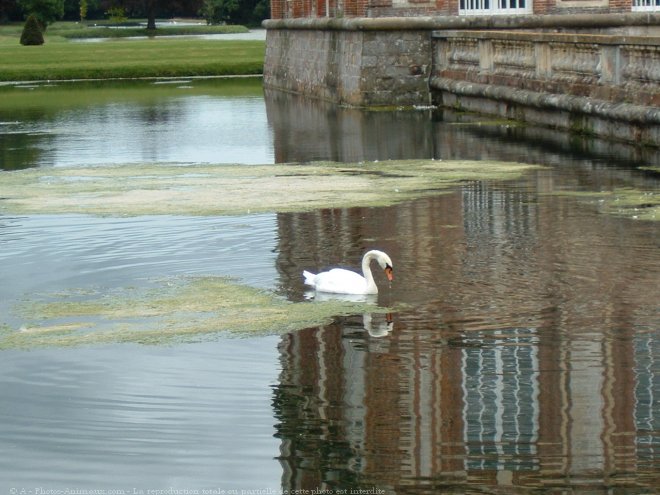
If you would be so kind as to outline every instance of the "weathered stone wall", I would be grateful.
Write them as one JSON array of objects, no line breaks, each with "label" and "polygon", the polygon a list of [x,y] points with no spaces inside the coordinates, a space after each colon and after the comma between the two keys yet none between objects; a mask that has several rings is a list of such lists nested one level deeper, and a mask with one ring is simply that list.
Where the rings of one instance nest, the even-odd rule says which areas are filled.
[{"label": "weathered stone wall", "polygon": [[[660,24],[660,14],[643,14],[554,16],[492,17],[305,19],[267,21],[267,48],[264,76],[265,87],[304,94],[341,104],[359,106],[398,106],[427,105],[431,100],[444,106],[491,114],[628,141],[660,145],[660,37],[652,35]],[[631,35],[641,31],[645,31],[645,36]],[[601,34],[585,34],[589,29]],[[617,34],[603,34],[615,29]]]},{"label": "weathered stone wall", "polygon": [[660,38],[623,36],[499,31],[448,31],[434,33],[434,71],[430,82],[437,104],[505,117],[617,139],[660,145]]},{"label": "weathered stone wall", "polygon": [[429,30],[393,30],[373,31],[328,29],[274,30],[269,29],[267,33],[267,49],[264,70],[264,86],[304,94],[339,103],[360,106],[379,106],[425,104],[429,103],[428,75],[431,59],[431,39]]},{"label": "weathered stone wall", "polygon": [[336,31],[323,31],[303,30],[292,32],[285,30],[269,30],[267,34],[266,54],[264,69],[264,86],[305,94],[322,99],[353,104],[361,103],[352,95],[351,88],[356,87],[361,68],[361,33],[354,32],[340,33]]},{"label": "weathered stone wall", "polygon": [[434,33],[434,77],[438,77],[483,84],[513,87],[537,92],[590,97],[611,102],[653,106],[660,106],[660,37],[642,37],[615,35],[562,34],[552,33],[502,31],[439,31]]}]

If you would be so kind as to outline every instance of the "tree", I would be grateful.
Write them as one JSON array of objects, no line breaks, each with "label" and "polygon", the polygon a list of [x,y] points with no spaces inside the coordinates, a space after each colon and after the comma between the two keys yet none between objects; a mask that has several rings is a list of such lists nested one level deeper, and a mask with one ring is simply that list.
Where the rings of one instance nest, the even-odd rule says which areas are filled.
[{"label": "tree", "polygon": [[21,12],[15,0],[0,0],[0,22],[10,21],[23,19],[24,17],[21,16]]},{"label": "tree", "polygon": [[202,0],[111,0],[125,7],[128,14],[132,17],[147,17],[147,29],[156,29],[155,20],[157,16],[171,17],[176,16],[196,16],[201,8]]},{"label": "tree", "polygon": [[231,21],[233,13],[237,11],[239,7],[238,0],[204,0],[201,13],[208,24],[223,24]]},{"label": "tree", "polygon": [[25,46],[34,45],[44,45],[44,40],[43,35],[41,30],[39,22],[35,15],[29,15],[27,19],[20,39],[20,43]]},{"label": "tree", "polygon": [[147,29],[152,30],[156,30],[156,25],[155,21],[156,17],[156,0],[142,0],[144,4],[145,13],[147,18]]},{"label": "tree", "polygon": [[269,17],[270,13],[270,5],[268,0],[241,0],[239,4],[239,10],[232,16],[231,23],[253,26],[259,26],[263,20]]},{"label": "tree", "polygon": [[35,16],[40,25],[44,32],[48,25],[57,20],[62,18],[64,14],[64,0],[18,0],[18,4],[21,8],[26,16],[33,15]]},{"label": "tree", "polygon": [[106,8],[105,10],[101,5],[101,0],[64,0],[64,19],[66,20],[73,21],[93,19],[99,19],[104,17]]},{"label": "tree", "polygon": [[259,25],[263,19],[267,18],[269,14],[269,5],[268,0],[204,0],[200,13],[206,20],[208,24],[219,24],[224,23],[250,25]]}]

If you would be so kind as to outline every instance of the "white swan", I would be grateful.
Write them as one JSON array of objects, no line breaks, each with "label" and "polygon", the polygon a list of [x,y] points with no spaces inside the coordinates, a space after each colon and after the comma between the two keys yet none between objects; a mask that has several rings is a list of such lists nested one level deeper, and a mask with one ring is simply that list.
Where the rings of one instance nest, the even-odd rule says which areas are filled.
[{"label": "white swan", "polygon": [[378,294],[378,288],[374,280],[370,267],[370,262],[375,259],[384,271],[389,281],[393,280],[393,265],[391,259],[386,253],[376,250],[371,250],[364,255],[362,261],[362,270],[364,277],[353,271],[344,269],[336,268],[329,271],[314,274],[307,271],[302,271],[305,278],[304,283],[313,287],[318,292],[345,294]]}]

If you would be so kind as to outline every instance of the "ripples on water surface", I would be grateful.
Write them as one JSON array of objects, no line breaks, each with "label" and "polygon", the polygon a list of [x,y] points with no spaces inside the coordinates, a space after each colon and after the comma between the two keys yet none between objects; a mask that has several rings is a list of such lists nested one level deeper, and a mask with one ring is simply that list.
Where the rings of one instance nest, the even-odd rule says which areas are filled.
[{"label": "ripples on water surface", "polygon": [[272,143],[259,79],[249,78],[240,81],[181,80],[134,83],[80,83],[43,86],[23,85],[0,88],[0,156],[3,169],[14,169],[32,166],[83,166],[104,164],[176,162],[264,164],[273,162]]},{"label": "ripples on water surface", "polygon": [[13,305],[35,294],[89,288],[105,290],[143,284],[154,278],[187,275],[232,275],[251,285],[274,290],[294,301],[304,300],[301,270],[357,264],[364,249],[378,246],[393,255],[396,281],[379,295],[380,305],[406,304],[390,321],[378,314],[341,318],[332,324],[280,336],[231,338],[165,347],[126,345],[0,352],[0,439],[0,486],[4,489],[84,489],[143,490],[378,488],[393,493],[511,491],[515,486],[554,492],[649,493],[659,486],[660,410],[659,230],[656,224],[605,213],[602,203],[552,193],[620,189],[658,190],[657,176],[634,168],[636,163],[659,165],[653,156],[597,142],[580,143],[580,153],[566,136],[494,123],[471,125],[450,114],[443,123],[424,112],[359,112],[276,94],[262,95],[258,84],[192,81],[172,84],[120,85],[1,89],[0,94],[0,153],[3,168],[137,162],[217,162],[264,163],[328,159],[342,161],[407,158],[520,160],[549,166],[512,183],[468,183],[448,194],[389,207],[223,218],[158,217],[98,218],[77,215],[0,217],[0,310],[10,327],[21,325]]}]

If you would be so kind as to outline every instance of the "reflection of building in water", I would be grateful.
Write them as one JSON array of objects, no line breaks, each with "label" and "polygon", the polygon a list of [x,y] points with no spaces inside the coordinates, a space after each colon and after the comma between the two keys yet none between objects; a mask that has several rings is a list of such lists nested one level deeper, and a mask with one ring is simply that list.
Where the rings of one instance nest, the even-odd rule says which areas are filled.
[{"label": "reflection of building in water", "polygon": [[[643,274],[622,275],[624,267],[600,271],[595,268],[615,261],[614,246],[600,242],[590,224],[592,218],[540,207],[523,185],[503,191],[479,185],[467,185],[460,191],[375,213],[372,209],[336,210],[280,216],[280,271],[284,277],[297,277],[302,269],[293,260],[300,259],[312,267],[326,267],[340,260],[358,260],[363,247],[379,244],[392,254],[399,282],[389,296],[392,300],[415,302],[415,312],[399,312],[392,333],[384,339],[370,338],[355,319],[287,335],[281,345],[283,371],[274,399],[281,445],[284,489],[347,486],[388,486],[401,493],[409,483],[440,487],[455,484],[554,486],[566,483],[612,486],[634,484],[647,475],[654,482],[653,460],[657,460],[658,405],[657,344],[652,338],[636,338],[635,307],[653,306],[653,286]],[[397,288],[417,285],[417,293],[397,292]],[[581,264],[582,258],[599,262]]]},{"label": "reflection of building in water", "polygon": [[652,463],[660,457],[660,436],[658,432],[660,428],[660,413],[657,406],[660,401],[660,363],[658,359],[660,355],[660,341],[650,333],[645,335],[636,336],[634,340],[636,365],[637,374],[635,388],[635,418],[638,435],[636,448],[639,454]]},{"label": "reflection of building in water", "polygon": [[433,156],[430,120],[430,112],[367,112],[356,109],[340,108],[330,103],[268,90],[265,99],[269,124],[273,130],[275,163],[292,162],[304,162],[326,160],[345,162],[408,158],[429,158]]},{"label": "reflection of building in water", "polygon": [[464,340],[466,347],[463,351],[462,374],[463,417],[464,425],[463,439],[466,445],[467,470],[499,470],[516,471],[522,469],[536,469],[538,460],[537,444],[539,429],[539,385],[538,338],[534,329],[512,328],[490,332],[478,332]]},{"label": "reflection of building in water", "polygon": [[[283,373],[275,401],[284,471],[283,486],[290,489],[327,486],[353,479],[396,486],[406,479],[432,480],[439,485],[457,483],[535,485],[540,482],[562,484],[562,479],[580,480],[585,484],[626,483],[626,477],[635,476],[637,450],[648,459],[647,470],[657,456],[657,418],[653,418],[652,394],[659,391],[651,375],[645,373],[637,389],[625,387],[625,380],[612,378],[623,370],[617,370],[611,356],[591,355],[588,362],[602,364],[580,370],[548,369],[539,356],[539,347],[549,345],[538,338],[535,329],[517,328],[481,332],[446,350],[440,344],[429,347],[415,341],[415,328],[403,329],[385,352],[364,352],[377,343],[338,324],[288,335],[282,344]],[[635,446],[635,428],[646,428],[647,435],[641,436]],[[588,345],[577,352],[594,352],[594,348]],[[639,408],[626,408],[637,398]],[[562,365],[568,369],[572,355]]]},{"label": "reflection of building in water", "polygon": [[461,159],[521,161],[529,163],[566,164],[568,154],[576,167],[575,152],[581,149],[585,152],[583,167],[588,171],[600,165],[594,163],[594,158],[601,157],[605,164],[615,161],[660,165],[660,152],[652,148],[641,149],[637,147],[589,138],[582,139],[577,135],[529,125],[519,126],[446,109],[432,111],[428,108],[391,111],[369,111],[352,108],[344,108],[316,99],[265,89],[265,101],[268,123],[272,131],[275,163],[320,161],[327,160],[352,163],[362,161],[398,159]]}]

